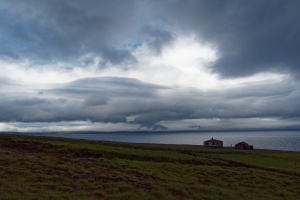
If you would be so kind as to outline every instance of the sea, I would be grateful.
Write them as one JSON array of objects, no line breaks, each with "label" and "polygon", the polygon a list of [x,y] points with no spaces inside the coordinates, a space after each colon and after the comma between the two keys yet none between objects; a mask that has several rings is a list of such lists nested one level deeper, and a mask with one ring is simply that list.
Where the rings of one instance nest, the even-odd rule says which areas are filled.
[{"label": "sea", "polygon": [[295,131],[245,131],[223,132],[153,132],[87,132],[55,133],[18,133],[18,134],[59,137],[83,139],[93,140],[112,141],[139,143],[175,144],[199,145],[203,145],[203,142],[212,138],[223,141],[223,145],[229,147],[234,147],[235,144],[239,142],[245,142],[257,149],[283,150],[288,151],[296,151],[300,152],[300,130]]}]

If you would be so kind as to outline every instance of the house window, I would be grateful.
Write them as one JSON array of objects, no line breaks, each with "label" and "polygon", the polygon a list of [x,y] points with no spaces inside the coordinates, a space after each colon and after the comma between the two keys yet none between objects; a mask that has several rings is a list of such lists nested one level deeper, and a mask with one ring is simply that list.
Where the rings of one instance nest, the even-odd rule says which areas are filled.
[{"label": "house window", "polygon": [[213,145],[215,145],[214,141],[212,144]]}]

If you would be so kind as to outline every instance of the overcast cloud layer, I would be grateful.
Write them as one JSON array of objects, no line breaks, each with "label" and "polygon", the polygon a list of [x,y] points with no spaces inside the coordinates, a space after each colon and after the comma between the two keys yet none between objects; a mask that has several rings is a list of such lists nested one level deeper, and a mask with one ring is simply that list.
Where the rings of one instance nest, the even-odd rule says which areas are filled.
[{"label": "overcast cloud layer", "polygon": [[189,1],[173,0],[169,1],[115,0],[90,0],[86,1],[74,0],[0,0],[0,131],[58,131],[81,130],[102,131],[175,130],[287,129],[300,129],[300,123],[300,61],[299,57],[300,47],[300,2],[296,0],[237,1],[233,0],[199,0]]}]

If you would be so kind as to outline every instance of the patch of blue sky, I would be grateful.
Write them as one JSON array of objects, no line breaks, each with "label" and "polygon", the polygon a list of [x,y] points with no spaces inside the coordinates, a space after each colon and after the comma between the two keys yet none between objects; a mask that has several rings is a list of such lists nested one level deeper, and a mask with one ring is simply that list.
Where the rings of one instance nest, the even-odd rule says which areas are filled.
[{"label": "patch of blue sky", "polygon": [[143,41],[138,41],[128,44],[124,45],[123,48],[132,48],[130,47],[136,48],[140,47],[148,43],[149,43],[150,40],[147,39]]},{"label": "patch of blue sky", "polygon": [[47,124],[46,126],[44,125],[38,125],[24,124],[14,124],[15,127],[22,128],[38,128],[47,127]]},{"label": "patch of blue sky", "polygon": [[133,43],[132,46],[132,47],[137,48],[143,45],[143,43],[141,42],[135,42],[137,43]]}]

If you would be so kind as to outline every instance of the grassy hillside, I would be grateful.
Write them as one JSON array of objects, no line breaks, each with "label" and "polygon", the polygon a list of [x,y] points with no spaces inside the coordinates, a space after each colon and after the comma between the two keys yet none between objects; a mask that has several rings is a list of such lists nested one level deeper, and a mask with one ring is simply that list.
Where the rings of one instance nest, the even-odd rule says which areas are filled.
[{"label": "grassy hillside", "polygon": [[260,199],[300,199],[300,152],[269,151],[265,150],[242,151],[231,148],[217,149],[207,149],[201,146],[180,145],[139,144],[112,142],[94,141],[60,138],[8,135],[0,135],[0,199],[131,199]]}]

